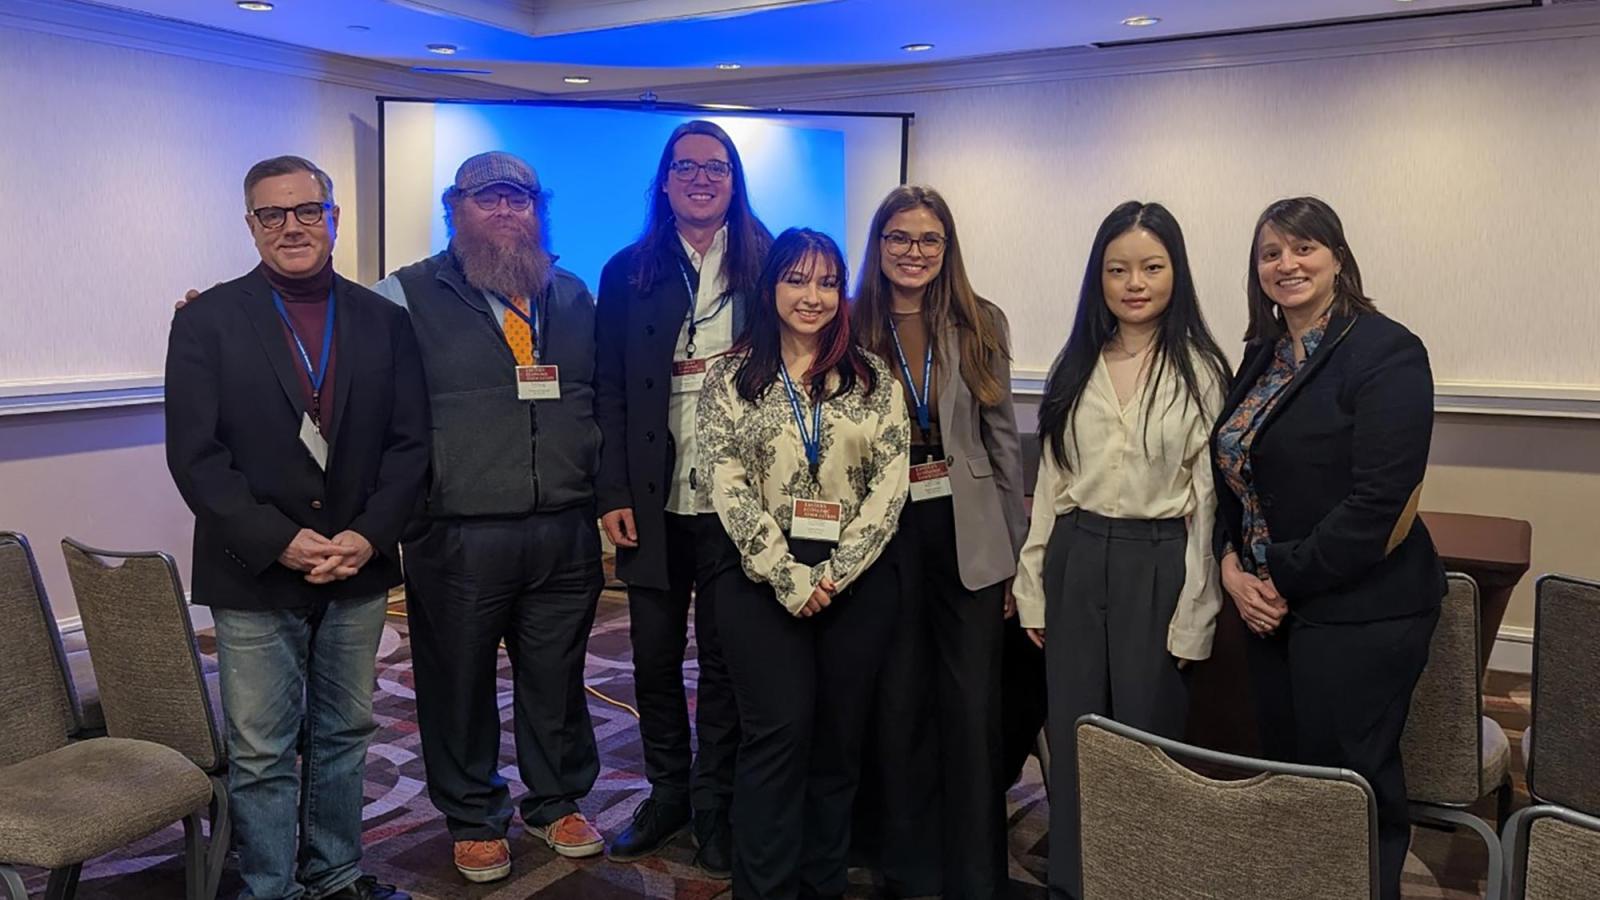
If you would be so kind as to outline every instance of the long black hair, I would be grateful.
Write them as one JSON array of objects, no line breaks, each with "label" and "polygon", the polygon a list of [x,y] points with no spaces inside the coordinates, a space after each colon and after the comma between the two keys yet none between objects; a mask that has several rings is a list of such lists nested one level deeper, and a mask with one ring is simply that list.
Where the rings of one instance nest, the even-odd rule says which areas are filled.
[{"label": "long black hair", "polygon": [[[1098,363],[1105,344],[1117,332],[1118,322],[1106,303],[1102,279],[1106,249],[1113,240],[1139,227],[1149,230],[1165,248],[1173,266],[1173,291],[1155,334],[1148,378],[1153,382],[1173,370],[1184,383],[1184,399],[1205,410],[1202,371],[1224,386],[1228,380],[1228,365],[1203,319],[1180,225],[1161,204],[1130,201],[1115,208],[1099,226],[1086,268],[1072,330],[1049,375],[1038,419],[1038,434],[1042,443],[1048,442],[1058,466],[1071,470],[1065,442],[1070,431],[1076,446],[1073,412]],[[1146,429],[1153,415],[1156,391],[1147,391]],[[1197,372],[1196,355],[1202,370]]]},{"label": "long black hair", "polygon": [[[809,278],[817,266],[832,266],[839,284],[839,307],[833,319],[820,331],[818,354],[805,379],[812,400],[836,397],[850,392],[860,379],[869,395],[877,388],[876,373],[852,334],[846,292],[848,281],[846,263],[836,242],[826,234],[805,228],[788,228],[774,241],[759,276],[754,302],[747,305],[747,321],[743,335],[736,342],[731,352],[748,354],[733,377],[741,399],[755,404],[779,377],[779,369],[783,364],[781,352],[781,323],[776,310],[776,285],[787,274],[801,267]],[[826,388],[829,372],[838,373],[838,386],[831,392]]]},{"label": "long black hair", "polygon": [[1313,241],[1329,248],[1341,265],[1334,279],[1333,313],[1340,315],[1377,312],[1376,303],[1364,293],[1360,269],[1346,239],[1342,223],[1336,212],[1325,201],[1312,197],[1279,199],[1270,204],[1258,218],[1252,237],[1247,292],[1249,314],[1246,341],[1272,341],[1285,332],[1281,311],[1261,286],[1259,268],[1261,231],[1268,223],[1289,239]]},{"label": "long black hair", "polygon": [[748,297],[753,296],[764,258],[773,241],[771,233],[755,214],[749,202],[744,169],[741,158],[730,136],[719,126],[706,120],[691,120],[676,127],[665,143],[649,192],[649,207],[643,232],[637,245],[639,249],[633,279],[636,288],[645,289],[655,280],[660,262],[675,246],[678,239],[674,214],[665,190],[676,143],[687,135],[706,135],[720,142],[728,154],[733,192],[726,215],[728,234],[723,264],[726,291]]}]

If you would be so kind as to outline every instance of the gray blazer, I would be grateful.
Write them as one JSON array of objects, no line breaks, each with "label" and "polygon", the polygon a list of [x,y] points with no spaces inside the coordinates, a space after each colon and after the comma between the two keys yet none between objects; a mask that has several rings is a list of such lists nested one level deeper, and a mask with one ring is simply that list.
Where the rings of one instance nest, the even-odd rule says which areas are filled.
[{"label": "gray blazer", "polygon": [[[1002,357],[994,371],[1004,393],[1000,405],[982,409],[960,375],[957,334],[951,325],[939,337],[938,404],[940,431],[950,470],[961,580],[968,590],[978,590],[1015,576],[1019,553],[1027,534],[1027,520],[1024,509],[1022,453],[1012,400],[1010,363]],[[1009,351],[1009,325],[1002,311],[992,308]]]}]

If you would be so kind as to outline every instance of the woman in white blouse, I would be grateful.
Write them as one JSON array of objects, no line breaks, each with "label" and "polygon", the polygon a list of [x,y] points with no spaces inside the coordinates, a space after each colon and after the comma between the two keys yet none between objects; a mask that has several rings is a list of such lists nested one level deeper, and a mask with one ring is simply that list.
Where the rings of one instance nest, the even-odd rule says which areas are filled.
[{"label": "woman in white blouse", "polygon": [[841,307],[847,268],[835,242],[818,231],[790,228],[773,243],[748,312],[747,329],[729,354],[710,366],[699,400],[697,430],[707,477],[698,488],[718,514],[740,557],[742,567],[719,580],[717,616],[741,720],[733,809],[735,896],[767,899],[844,894],[851,807],[859,775],[861,746],[881,650],[894,630],[899,603],[892,559],[879,559],[893,534],[908,490],[909,418],[898,383],[883,362],[857,347]]},{"label": "woman in white blouse", "polygon": [[1201,316],[1181,230],[1162,205],[1129,202],[1118,207],[1100,224],[1086,269],[1073,329],[1050,374],[1038,421],[1042,450],[1029,534],[1022,551],[1014,592],[1021,623],[1046,655],[1051,798],[1049,878],[1051,897],[1080,897],[1079,833],[1074,724],[1081,715],[1095,712],[1155,733],[1181,738],[1189,705],[1184,666],[1208,657],[1221,596],[1211,545],[1216,505],[1208,441],[1228,379],[1228,366]]}]

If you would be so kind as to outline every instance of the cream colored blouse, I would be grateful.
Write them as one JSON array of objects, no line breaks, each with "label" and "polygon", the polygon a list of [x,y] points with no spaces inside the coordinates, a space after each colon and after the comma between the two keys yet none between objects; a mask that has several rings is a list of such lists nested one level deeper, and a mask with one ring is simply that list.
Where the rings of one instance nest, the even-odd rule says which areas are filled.
[{"label": "cream colored blouse", "polygon": [[[722,357],[710,366],[700,395],[697,420],[702,472],[699,488],[702,501],[709,501],[740,553],[744,572],[754,581],[770,584],[789,613],[798,614],[821,579],[831,579],[842,591],[879,558],[895,531],[908,491],[910,423],[900,385],[885,363],[868,354],[877,376],[877,389],[868,397],[859,385],[849,393],[823,402],[819,476],[813,481],[788,395],[781,381],[770,387],[756,404],[748,403],[737,394],[734,377],[743,355]],[[795,498],[841,503],[840,538],[828,559],[815,567],[796,561],[787,544]],[[810,428],[810,404],[805,403]]]},{"label": "cream colored blouse", "polygon": [[[1222,603],[1220,580],[1211,547],[1216,501],[1208,436],[1224,400],[1224,386],[1208,375],[1199,359],[1194,365],[1205,386],[1203,410],[1188,401],[1181,377],[1169,368],[1146,380],[1125,405],[1119,403],[1104,359],[1099,360],[1075,409],[1076,443],[1068,436],[1069,472],[1056,465],[1050,441],[1042,449],[1029,533],[1020,555],[1018,573],[1013,589],[1021,624],[1028,628],[1044,628],[1046,599],[1042,577],[1045,553],[1057,517],[1078,508],[1112,518],[1145,519],[1187,518],[1186,575],[1166,640],[1169,653],[1182,659],[1203,660],[1210,656],[1216,616]],[[1151,408],[1148,392],[1157,391]],[[1153,418],[1146,431],[1147,409]]]}]

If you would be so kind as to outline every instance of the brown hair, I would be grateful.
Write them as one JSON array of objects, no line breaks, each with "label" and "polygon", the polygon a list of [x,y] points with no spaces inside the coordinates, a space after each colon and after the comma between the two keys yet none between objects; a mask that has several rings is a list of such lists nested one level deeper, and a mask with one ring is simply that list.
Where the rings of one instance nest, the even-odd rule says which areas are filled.
[{"label": "brown hair", "polygon": [[1280,310],[1261,286],[1258,269],[1260,236],[1263,228],[1269,224],[1287,237],[1319,243],[1330,249],[1341,266],[1334,282],[1333,315],[1346,315],[1377,312],[1376,303],[1364,294],[1359,266],[1348,245],[1340,218],[1328,204],[1314,197],[1297,197],[1278,200],[1269,205],[1258,218],[1252,237],[1247,284],[1249,318],[1245,340],[1250,341],[1272,341],[1285,332]]},{"label": "brown hair", "polygon": [[871,221],[858,292],[852,307],[852,320],[860,345],[884,358],[892,360],[892,338],[888,328],[893,289],[882,269],[882,233],[890,217],[907,210],[925,207],[939,219],[945,231],[946,241],[941,271],[926,288],[923,307],[931,344],[937,349],[937,339],[947,321],[957,327],[961,376],[981,406],[992,407],[1001,404],[1005,388],[993,372],[999,360],[1010,358],[997,307],[974,292],[964,266],[954,220],[948,204],[936,190],[923,186],[904,185],[894,188],[881,203]]},{"label": "brown hair", "polygon": [[285,155],[262,160],[256,163],[247,172],[243,184],[247,210],[252,201],[251,191],[260,182],[268,178],[303,172],[313,175],[321,188],[323,202],[330,204],[334,202],[333,182],[329,175],[309,160],[299,156]]}]

